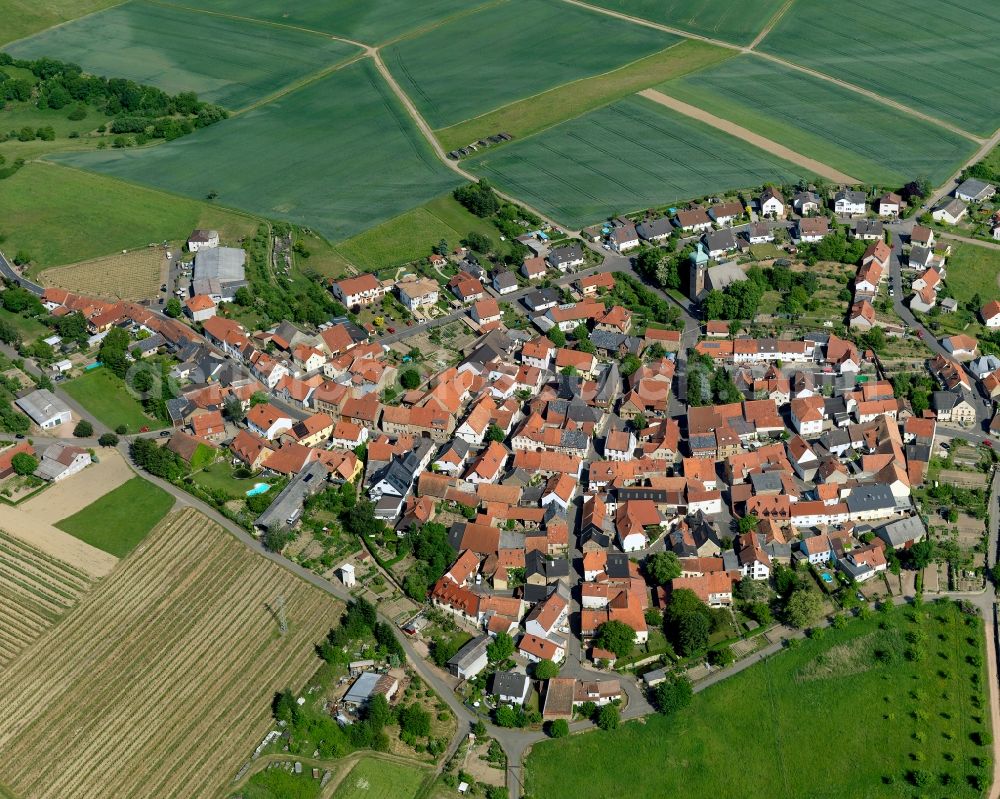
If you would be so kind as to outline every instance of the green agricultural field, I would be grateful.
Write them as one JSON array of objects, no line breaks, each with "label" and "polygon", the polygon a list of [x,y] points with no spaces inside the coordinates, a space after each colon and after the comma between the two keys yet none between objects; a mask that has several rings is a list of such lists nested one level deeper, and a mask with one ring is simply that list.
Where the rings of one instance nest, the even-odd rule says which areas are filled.
[{"label": "green agricultural field", "polygon": [[17,58],[53,57],[80,64],[87,72],[114,77],[124,77],[157,86],[170,94],[193,90],[202,99],[233,109],[243,108],[301,79],[359,53],[357,46],[308,32],[196,12],[137,0],[50,30],[5,48]]},{"label": "green agricultural field", "polygon": [[89,544],[120,558],[130,553],[135,547],[166,514],[174,504],[174,498],[165,491],[140,477],[133,477],[76,513],[58,522],[56,527]]},{"label": "green agricultural field", "polygon": [[783,5],[784,0],[756,0],[752,2],[723,2],[719,0],[588,0],[593,4],[618,12],[709,37],[740,44],[749,44]]},{"label": "green agricultural field", "polygon": [[30,35],[50,27],[116,4],[117,0],[0,0],[0,19],[3,23],[0,27],[0,45]]},{"label": "green agricultural field", "polygon": [[139,402],[129,394],[124,381],[111,372],[103,368],[97,368],[62,384],[63,390],[86,410],[109,428],[114,429],[121,425],[126,425],[129,433],[138,433],[143,426],[155,430],[165,426],[162,422],[147,415]]},{"label": "green agricultural field", "polygon": [[415,764],[405,765],[392,761],[366,757],[362,757],[344,778],[333,795],[333,799],[412,799],[427,777],[427,772]]},{"label": "green agricultural field", "polygon": [[217,192],[219,204],[301,224],[337,241],[393,217],[451,189],[461,180],[440,163],[367,58],[234,119],[226,120],[192,135],[154,148],[56,155],[60,161],[196,198]]},{"label": "green agricultural field", "polygon": [[903,9],[895,0],[797,0],[757,48],[865,88],[986,137],[1000,125],[1000,94],[995,89],[1000,70],[1000,48],[995,47],[1000,35],[1000,7],[992,0],[963,0],[943,6],[935,0],[908,0]]},{"label": "green agricultural field", "polygon": [[802,170],[722,132],[642,98],[630,98],[470,161],[470,169],[567,225],[578,228],[616,214],[638,210],[741,187],[754,187],[768,181],[779,182],[794,181],[803,175]]},{"label": "green agricultural field", "polygon": [[234,795],[246,799],[313,799],[321,794],[320,782],[312,778],[309,768],[304,769],[303,774],[296,775],[279,768],[271,768],[254,774],[239,793]]},{"label": "green agricultural field", "polygon": [[935,186],[947,179],[975,150],[974,142],[941,127],[909,115],[840,86],[755,56],[745,55],[696,73],[665,83],[658,87],[665,93],[731,121],[866,182],[901,185],[914,178],[928,177]]},{"label": "green agricultural field", "polygon": [[401,41],[381,51],[386,65],[432,127],[445,127],[560,85],[615,69],[665,48],[678,41],[677,37],[554,0],[509,0],[442,25],[421,36]]},{"label": "green agricultural field", "polygon": [[487,221],[471,214],[452,197],[449,193],[337,245],[337,252],[361,270],[373,272],[428,257],[433,249],[443,238],[453,248],[472,231],[487,235],[496,247],[500,246],[498,230]]},{"label": "green agricultural field", "polygon": [[992,748],[980,743],[990,741],[989,700],[984,668],[983,619],[962,614],[952,602],[893,610],[887,619],[854,620],[843,630],[826,630],[823,638],[776,655],[696,695],[689,707],[671,717],[651,716],[644,723],[630,722],[614,733],[599,731],[536,744],[527,760],[526,795],[533,797],[569,796],[584,799],[625,796],[635,799],[718,797],[749,799],[889,799],[912,795],[971,799],[982,796],[992,777]]},{"label": "green agricultural field", "polygon": [[150,242],[183,240],[195,227],[214,228],[231,241],[256,229],[254,220],[202,202],[176,197],[91,174],[47,164],[29,164],[0,185],[0,233],[7,237],[2,249],[10,256],[23,249],[32,256],[33,268],[37,269],[91,259],[124,249],[144,246]]},{"label": "green agricultural field", "polygon": [[496,0],[482,0],[470,4],[467,0],[369,0],[324,0],[320,2],[289,3],[284,0],[169,0],[174,4],[305,28],[345,37],[373,45],[432,26],[455,15],[472,11]]},{"label": "green agricultural field", "polygon": [[435,132],[444,149],[449,152],[502,130],[518,139],[605,105],[660,82],[703,69],[733,56],[733,51],[694,40],[685,40],[664,50],[633,62],[613,71],[577,81],[510,104],[467,121]]},{"label": "green agricultural field", "polygon": [[943,240],[943,244],[952,244],[952,252],[947,261],[947,271],[946,284],[955,298],[962,302],[967,302],[978,292],[984,303],[1000,296],[1000,251],[986,247]]}]

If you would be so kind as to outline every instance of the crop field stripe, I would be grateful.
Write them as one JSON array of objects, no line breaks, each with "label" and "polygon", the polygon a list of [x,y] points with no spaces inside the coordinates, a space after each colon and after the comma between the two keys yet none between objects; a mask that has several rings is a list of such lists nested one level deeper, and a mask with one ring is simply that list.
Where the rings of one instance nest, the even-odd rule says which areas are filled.
[{"label": "crop field stripe", "polygon": [[51,601],[57,604],[72,603],[79,599],[79,591],[63,584],[60,579],[53,580],[53,575],[45,570],[40,570],[28,561],[18,561],[4,556],[0,552],[0,569],[10,569],[21,576],[39,584],[39,590]]},{"label": "crop field stripe", "polygon": [[761,30],[750,44],[749,49],[753,50],[767,35],[780,20],[788,11],[796,0],[786,0],[782,6],[778,9]]},{"label": "crop field stripe", "polygon": [[0,534],[0,562],[7,561],[16,561],[19,565],[28,567],[52,580],[62,583],[67,590],[72,590],[79,593],[88,589],[93,581],[82,573],[77,571],[67,564],[60,565],[55,559],[38,557],[41,553],[37,550],[26,547],[22,548],[11,546],[12,539]]},{"label": "crop field stripe", "polygon": [[20,560],[37,562],[39,569],[50,569],[53,576],[65,579],[72,578],[83,589],[89,588],[93,581],[91,577],[74,566],[58,559],[22,540],[14,537],[0,530],[0,551],[6,552]]},{"label": "crop field stripe", "polygon": [[379,49],[383,48],[404,40],[416,38],[446,24],[494,7],[509,3],[513,0],[488,0],[477,5],[471,5],[452,14],[437,19],[425,25],[416,27],[389,39],[376,43]]}]

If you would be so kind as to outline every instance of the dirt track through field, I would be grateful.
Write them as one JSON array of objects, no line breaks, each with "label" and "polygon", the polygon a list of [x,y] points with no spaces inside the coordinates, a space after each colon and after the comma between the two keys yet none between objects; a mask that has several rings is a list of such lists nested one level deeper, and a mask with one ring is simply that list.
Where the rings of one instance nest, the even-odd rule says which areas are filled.
[{"label": "dirt track through field", "polygon": [[744,141],[787,161],[809,170],[819,176],[837,183],[858,184],[859,180],[814,159],[805,156],[779,143],[755,133],[748,129],[663,93],[654,89],[647,89],[639,92],[640,96],[692,118]]},{"label": "dirt track through field", "polygon": [[[339,603],[278,566],[255,555],[198,512],[190,509],[172,514],[152,532],[142,548],[131,555],[66,618],[23,653],[4,675],[11,689],[0,694],[0,781],[23,799],[71,796],[162,797],[211,796],[221,792],[270,727],[270,700],[276,690],[300,687],[319,664],[313,647],[337,620]],[[269,608],[279,594],[285,598],[289,629],[283,637]]]}]

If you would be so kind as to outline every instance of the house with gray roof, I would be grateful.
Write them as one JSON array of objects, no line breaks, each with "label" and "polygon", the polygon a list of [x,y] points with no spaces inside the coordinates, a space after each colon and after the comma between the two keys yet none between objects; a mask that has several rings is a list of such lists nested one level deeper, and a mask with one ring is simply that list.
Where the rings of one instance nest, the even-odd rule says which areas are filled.
[{"label": "house with gray roof", "polygon": [[661,242],[670,236],[674,229],[673,225],[667,217],[662,217],[657,219],[645,220],[635,227],[640,238],[649,242]]},{"label": "house with gray roof", "polygon": [[954,194],[957,199],[967,202],[982,203],[992,198],[996,193],[996,187],[989,183],[975,178],[969,178],[959,185]]},{"label": "house with gray roof", "polygon": [[485,668],[488,662],[487,649],[491,638],[487,635],[482,635],[468,641],[447,663],[448,670],[452,675],[466,680],[474,678]]},{"label": "house with gray roof", "polygon": [[299,521],[306,499],[317,493],[326,487],[329,473],[325,465],[319,461],[312,461],[292,479],[254,523],[256,528],[261,531],[294,527]]},{"label": "house with gray roof", "polygon": [[199,250],[195,257],[192,285],[193,293],[209,295],[215,302],[232,302],[237,289],[248,285],[245,275],[246,252],[242,249],[227,247],[215,247]]},{"label": "house with gray roof", "polygon": [[72,422],[72,414],[70,408],[49,389],[37,389],[16,399],[15,404],[37,425],[45,431]]},{"label": "house with gray roof", "polygon": [[879,527],[874,530],[875,535],[888,545],[896,549],[907,547],[922,540],[927,533],[922,522],[918,516],[909,516],[904,518],[890,522]]},{"label": "house with gray roof", "polygon": [[710,258],[717,260],[723,257],[737,248],[737,243],[736,238],[731,228],[724,228],[722,229],[708,232],[704,235],[703,240]]}]

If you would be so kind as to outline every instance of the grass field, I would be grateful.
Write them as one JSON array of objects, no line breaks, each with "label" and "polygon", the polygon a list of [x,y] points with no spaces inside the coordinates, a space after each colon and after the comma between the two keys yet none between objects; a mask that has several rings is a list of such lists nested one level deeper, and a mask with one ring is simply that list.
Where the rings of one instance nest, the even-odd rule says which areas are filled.
[{"label": "grass field", "polygon": [[502,130],[519,139],[567,119],[572,118],[660,82],[703,69],[731,57],[732,51],[694,40],[685,40],[664,50],[633,62],[611,72],[576,81],[510,104],[467,121],[435,132],[445,151],[456,149]]},{"label": "grass field", "polygon": [[571,227],[581,227],[613,215],[742,187],[755,187],[766,181],[793,181],[801,174],[801,170],[735,138],[642,98],[629,98],[469,162],[472,170]]},{"label": "grass field", "polygon": [[739,44],[749,44],[781,7],[785,0],[758,0],[752,3],[724,2],[717,0],[589,0],[591,4],[601,6],[625,14],[705,36]]},{"label": "grass field", "polygon": [[138,300],[157,297],[166,266],[165,251],[162,247],[149,247],[124,253],[120,252],[101,258],[70,265],[47,269],[37,275],[38,281],[46,286],[53,286],[88,295],[111,299]]},{"label": "grass field", "polygon": [[173,496],[137,475],[98,499],[82,510],[58,522],[55,526],[91,545],[120,558],[125,557],[163,518],[173,505]]},{"label": "grass field", "polygon": [[27,647],[69,611],[92,586],[91,578],[71,565],[46,554],[15,537],[0,530],[0,673]]},{"label": "grass field", "polygon": [[0,307],[0,320],[4,321],[12,325],[20,334],[23,341],[28,342],[32,341],[40,337],[48,337],[51,333],[51,329],[37,319],[23,316],[12,312],[4,308]]},{"label": "grass field", "polygon": [[32,34],[58,24],[115,4],[118,0],[0,0],[0,18],[5,22],[0,28],[0,44],[4,44]]},{"label": "grass field", "polygon": [[470,4],[467,0],[368,0],[361,2],[354,0],[326,0],[319,2],[290,4],[282,0],[177,0],[176,4],[301,27],[346,37],[369,44],[375,44],[428,27],[457,14],[466,13],[496,0],[482,0]]},{"label": "grass field", "polygon": [[216,190],[219,203],[308,226],[335,242],[402,213],[455,186],[461,181],[438,161],[368,59],[352,65],[237,118],[221,122],[192,136],[147,150],[109,151],[57,156],[62,161],[198,198]]},{"label": "grass field", "polygon": [[79,64],[91,73],[113,77],[122,77],[157,86],[170,94],[194,90],[201,99],[239,110],[302,78],[358,53],[358,47],[312,33],[134,0],[128,3],[46,32],[6,48],[16,58],[54,57]]},{"label": "grass field", "polygon": [[[678,41],[675,36],[632,24],[554,0],[511,0],[439,26],[424,35],[404,40],[381,51],[386,64],[432,128],[445,127],[566,83],[612,70],[663,49]],[[544,41],[527,32],[544,32]]]},{"label": "grass field", "polygon": [[[527,762],[527,795],[532,797],[571,796],[586,799],[611,796],[651,799],[663,797],[740,797],[744,799],[838,799],[845,797],[872,799],[917,795],[964,799],[983,795],[969,784],[969,776],[986,772],[987,785],[992,777],[992,748],[978,745],[973,737],[990,732],[985,683],[982,618],[964,617],[953,603],[924,606],[915,623],[906,619],[907,610],[894,610],[883,631],[878,620],[852,622],[845,630],[827,630],[824,638],[776,655],[695,696],[691,706],[671,717],[651,716],[642,724],[633,721],[614,734],[598,732],[536,744]],[[925,774],[937,788],[913,790],[910,773]],[[923,657],[910,661],[903,652],[918,647]],[[912,645],[903,637],[911,634],[923,643]],[[978,666],[966,661],[977,654]]]},{"label": "grass field", "polygon": [[429,257],[432,248],[443,238],[453,247],[471,232],[479,232],[489,237],[496,247],[500,245],[497,229],[487,221],[471,214],[455,200],[449,193],[337,245],[336,250],[345,259],[363,271],[375,271]]},{"label": "grass field", "polygon": [[195,227],[216,228],[226,239],[235,239],[257,228],[255,220],[201,202],[175,197],[91,174],[50,165],[29,164],[4,182],[0,194],[0,232],[8,238],[2,247],[9,256],[22,249],[31,254],[33,267],[37,269],[95,258],[112,252],[144,246],[151,242],[185,239]]},{"label": "grass field", "polygon": [[[271,726],[270,701],[277,690],[302,684],[318,667],[314,646],[337,620],[338,602],[252,551],[199,513],[190,509],[171,515],[149,536],[142,551],[123,561],[55,631],[24,652],[7,672],[0,707],[5,722],[0,731],[0,782],[14,795],[39,799],[70,796],[213,796],[222,792]],[[283,637],[269,608],[280,594],[284,599],[289,630]]]},{"label": "grass field", "polygon": [[403,765],[396,762],[374,758],[362,757],[345,777],[333,795],[333,799],[411,799],[427,777],[427,772],[414,765]]},{"label": "grass field", "polygon": [[797,0],[757,48],[871,90],[984,136],[993,132],[1000,124],[1000,94],[993,90],[1000,75],[1000,50],[993,45],[1000,36],[1000,7],[992,0],[960,0],[944,6],[934,0],[909,0],[903,14],[894,0],[840,0],[835,5],[823,0]]},{"label": "grass field", "polygon": [[973,141],[933,124],[908,115],[832,83],[747,54],[657,87],[664,92],[783,144],[792,149],[867,182],[900,185],[917,177],[928,177],[935,186],[943,182],[976,150]]},{"label": "grass field", "polygon": [[235,795],[245,799],[313,799],[321,794],[320,782],[313,779],[308,769],[304,769],[302,774],[297,775],[278,768],[271,768],[254,774],[243,788]]},{"label": "grass field", "polygon": [[952,245],[952,252],[947,261],[947,276],[945,281],[955,298],[965,303],[978,293],[984,302],[1000,297],[1000,251],[990,248],[944,240]]},{"label": "grass field", "polygon": [[106,369],[97,368],[62,384],[62,389],[100,421],[113,430],[122,425],[127,425],[129,433],[136,433],[145,426],[152,430],[158,429],[165,426],[162,422],[147,415],[139,402],[128,393],[125,382]]}]

